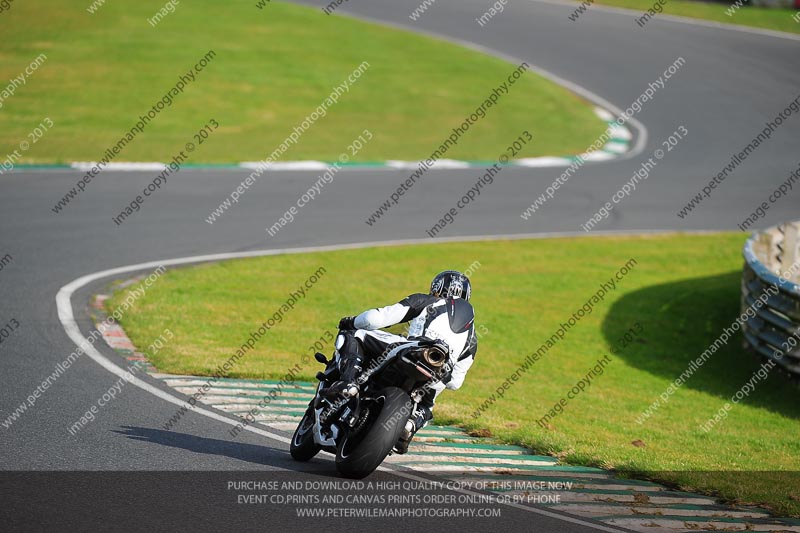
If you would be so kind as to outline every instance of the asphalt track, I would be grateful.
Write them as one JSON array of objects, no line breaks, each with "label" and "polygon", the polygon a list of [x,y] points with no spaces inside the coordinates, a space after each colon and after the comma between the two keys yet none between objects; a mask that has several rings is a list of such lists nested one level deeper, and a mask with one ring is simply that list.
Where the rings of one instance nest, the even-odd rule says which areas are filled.
[{"label": "asphalt track", "polygon": [[[661,16],[639,29],[633,15],[594,6],[575,23],[567,19],[575,5],[518,0],[481,29],[475,21],[491,4],[472,0],[438,0],[417,23],[409,19],[417,0],[349,0],[336,13],[365,17],[472,43],[505,56],[523,60],[586,89],[620,108],[626,107],[680,55],[687,63],[636,117],[647,129],[647,142],[640,156],[584,166],[542,209],[525,222],[519,215],[561,172],[558,168],[508,169],[441,235],[446,237],[576,231],[681,124],[690,134],[654,168],[650,178],[617,208],[598,230],[733,229],[797,167],[800,121],[793,116],[684,221],[675,213],[799,93],[798,40],[687,23]],[[16,172],[0,176],[0,254],[14,257],[0,272],[1,324],[15,318],[21,325],[0,347],[0,402],[3,419],[75,348],[58,317],[54,298],[60,288],[78,277],[106,269],[155,260],[214,253],[426,237],[425,230],[480,176],[481,170],[434,170],[371,228],[364,221],[409,174],[405,171],[344,170],[296,220],[270,239],[265,231],[317,178],[319,172],[275,172],[267,174],[217,223],[209,225],[203,220],[249,172],[185,169],[178,173],[129,220],[118,227],[110,220],[153,179],[153,172],[104,172],[60,215],[49,209],[79,179],[80,171]],[[94,361],[83,356],[11,428],[0,428],[2,470],[303,471],[330,476],[331,465],[325,461],[300,466],[289,459],[285,444],[247,432],[231,440],[226,424],[195,414],[187,415],[176,432],[158,430],[176,407],[131,385],[86,428],[73,437],[66,429],[118,379]],[[583,531],[582,526],[511,509],[503,514],[502,527],[532,526],[537,531]],[[774,204],[759,226],[798,217],[797,195]],[[110,280],[100,280],[80,289],[71,299],[84,333],[90,324],[83,310],[91,293]],[[187,518],[179,501],[169,516],[176,521]],[[440,520],[414,522],[415,526],[434,527]],[[110,349],[98,348],[111,360],[121,361]],[[193,501],[202,510],[204,498],[195,494]],[[93,501],[83,499],[85,509],[94,509]],[[291,518],[276,516],[283,528]],[[423,77],[407,82],[425,85]],[[11,487],[6,476],[3,491]]]}]

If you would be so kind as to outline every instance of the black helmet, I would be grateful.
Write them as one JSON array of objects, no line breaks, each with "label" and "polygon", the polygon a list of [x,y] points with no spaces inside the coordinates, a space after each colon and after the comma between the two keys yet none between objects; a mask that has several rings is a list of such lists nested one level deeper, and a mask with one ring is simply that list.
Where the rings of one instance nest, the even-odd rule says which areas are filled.
[{"label": "black helmet", "polygon": [[471,293],[471,285],[469,279],[463,274],[457,271],[450,270],[441,272],[435,276],[431,283],[430,294],[441,297],[460,298],[469,301]]}]

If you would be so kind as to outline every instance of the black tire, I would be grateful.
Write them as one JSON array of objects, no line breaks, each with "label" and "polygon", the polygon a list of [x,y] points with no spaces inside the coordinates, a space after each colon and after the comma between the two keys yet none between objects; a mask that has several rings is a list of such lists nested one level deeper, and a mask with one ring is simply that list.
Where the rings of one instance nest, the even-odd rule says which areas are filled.
[{"label": "black tire", "polygon": [[[337,448],[336,461],[337,470],[344,476],[349,478],[360,479],[370,474],[379,466],[389,453],[400,437],[408,417],[413,408],[409,395],[401,389],[394,387],[387,387],[374,396],[377,400],[382,398],[383,405],[379,413],[374,416],[370,415],[372,421],[370,426],[363,431],[367,432],[355,443],[348,443],[349,434],[345,436],[340,442]],[[406,413],[405,416],[397,416],[397,413]]]},{"label": "black tire", "polygon": [[314,441],[312,429],[314,422],[313,406],[309,406],[294,433],[290,445],[290,453],[293,459],[300,461],[307,461],[314,457],[321,450],[321,446]]}]

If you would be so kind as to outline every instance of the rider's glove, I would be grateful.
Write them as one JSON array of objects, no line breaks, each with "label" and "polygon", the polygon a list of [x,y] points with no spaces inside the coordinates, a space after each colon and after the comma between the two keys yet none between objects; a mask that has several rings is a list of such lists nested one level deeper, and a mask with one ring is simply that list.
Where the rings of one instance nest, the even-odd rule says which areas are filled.
[{"label": "rider's glove", "polygon": [[448,361],[442,369],[441,377],[440,382],[446,385],[452,378],[452,366]]},{"label": "rider's glove", "polygon": [[356,329],[355,324],[355,316],[349,316],[340,319],[338,326],[340,330],[352,330]]}]

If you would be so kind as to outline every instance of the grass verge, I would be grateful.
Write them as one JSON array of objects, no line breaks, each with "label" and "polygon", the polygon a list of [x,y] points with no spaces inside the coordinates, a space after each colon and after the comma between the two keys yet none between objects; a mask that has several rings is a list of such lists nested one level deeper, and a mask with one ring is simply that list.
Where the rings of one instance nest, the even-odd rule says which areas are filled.
[{"label": "grass verge", "polygon": [[[412,292],[424,291],[432,275],[445,268],[472,269],[476,323],[483,329],[476,362],[460,392],[444,392],[437,406],[436,421],[489,431],[501,439],[555,455],[568,463],[595,465],[709,492],[740,502],[765,502],[781,513],[800,515],[799,489],[782,481],[780,471],[800,471],[800,443],[796,437],[800,409],[796,390],[782,376],[771,375],[708,434],[699,429],[750,378],[760,363],[741,352],[740,338],[732,338],[649,419],[638,425],[635,420],[739,314],[739,287],[743,234],[709,234],[454,243],[289,255],[215,263],[167,272],[122,320],[136,346],[147,346],[168,327],[176,336],[160,353],[148,355],[161,372],[205,375],[229,357],[322,266],[325,273],[235,367],[230,376],[274,379],[314,350],[313,342],[322,339],[323,353],[332,351],[325,334],[333,335],[339,317],[395,301]],[[509,375],[627,263],[629,272],[503,395],[475,419],[472,415]],[[542,429],[536,422],[607,354],[637,321],[643,330],[637,339],[618,351],[584,393],[569,401],[561,414]],[[302,365],[302,377],[311,380],[319,366],[313,360]],[[746,483],[734,472],[763,472]],[[117,304],[126,292],[119,292],[109,304]]]},{"label": "grass verge", "polygon": [[[39,2],[19,2],[2,14],[3,38],[0,44],[0,80],[19,76],[41,52],[48,58],[5,102],[0,117],[0,155],[4,160],[46,116],[56,124],[23,155],[22,163],[96,161],[128,131],[210,49],[217,56],[117,157],[115,161],[170,161],[212,117],[221,125],[191,156],[191,163],[218,163],[263,160],[364,61],[370,64],[359,80],[281,156],[280,160],[335,160],[367,128],[374,136],[352,161],[419,160],[427,158],[513,71],[516,65],[446,42],[344,17],[325,15],[322,10],[271,1],[260,11],[253,2],[216,2],[209,0],[181,3],[153,28],[148,22],[163,5],[163,1],[107,2],[90,16],[84,3],[43,0]],[[448,152],[445,158],[493,161],[527,129],[536,137],[516,157],[582,153],[606,129],[588,103],[556,84],[527,71]]]}]

